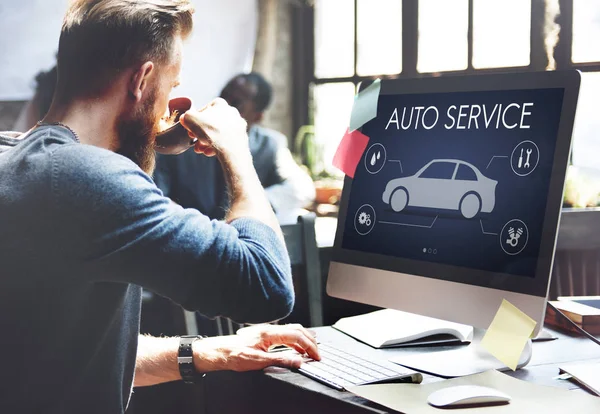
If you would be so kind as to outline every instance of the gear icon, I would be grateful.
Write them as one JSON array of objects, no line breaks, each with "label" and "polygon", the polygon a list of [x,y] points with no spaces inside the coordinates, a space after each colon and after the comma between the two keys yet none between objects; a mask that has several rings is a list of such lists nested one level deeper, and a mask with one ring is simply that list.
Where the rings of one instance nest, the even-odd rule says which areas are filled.
[{"label": "gear icon", "polygon": [[358,218],[359,223],[362,225],[370,226],[371,224],[371,219],[370,215],[365,212],[361,212]]},{"label": "gear icon", "polygon": [[362,225],[366,224],[367,219],[368,217],[367,213],[363,212],[361,212],[358,219],[359,223]]},{"label": "gear icon", "polygon": [[364,204],[357,209],[354,214],[354,218],[353,222],[354,228],[360,236],[364,236],[368,234],[376,227],[377,221],[377,214],[375,210],[372,206],[368,204]]}]

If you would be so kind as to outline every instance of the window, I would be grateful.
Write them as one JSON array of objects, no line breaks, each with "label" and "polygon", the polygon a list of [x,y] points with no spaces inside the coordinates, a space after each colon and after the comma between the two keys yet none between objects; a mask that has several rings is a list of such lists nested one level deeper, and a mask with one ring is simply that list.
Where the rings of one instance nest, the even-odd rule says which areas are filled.
[{"label": "window", "polygon": [[473,67],[482,68],[528,66],[530,62],[531,4],[531,0],[474,0],[473,5]]},{"label": "window", "polygon": [[476,174],[471,167],[468,166],[464,164],[459,164],[457,172],[455,178],[455,180],[471,181],[478,181],[477,175]]},{"label": "window", "polygon": [[396,74],[402,72],[402,0],[358,0],[357,5],[357,62],[356,71],[358,75],[363,76],[391,74]]},{"label": "window", "polygon": [[600,39],[600,3],[596,0],[573,0],[573,23],[572,62],[576,63],[600,61],[600,48],[598,48],[598,39]]},{"label": "window", "polygon": [[445,179],[452,180],[454,173],[457,164],[448,162],[435,162],[431,164],[420,174],[419,178],[432,179]]},{"label": "window", "polygon": [[[600,97],[600,61],[600,48],[596,46],[600,33],[600,2],[595,0],[327,0],[313,0],[315,17],[314,22],[315,45],[314,56],[314,76],[304,79],[306,90],[311,90],[312,101],[307,104],[309,111],[305,122],[315,123],[315,140],[322,149],[322,163],[327,172],[339,176],[343,174],[331,166],[333,155],[348,125],[354,94],[360,82],[378,77],[409,78],[419,77],[486,72],[542,71],[546,68],[549,58],[556,58],[556,69],[576,68],[585,71],[574,134],[574,162],[600,169],[600,161],[596,161],[594,155],[600,151],[600,136],[594,132],[600,129]],[[556,22],[561,26],[556,49],[546,49],[543,27],[554,8],[560,8]],[[473,174],[466,167],[458,169],[459,177],[473,178]]]},{"label": "window", "polygon": [[465,70],[468,66],[468,0],[419,0],[418,27],[418,56],[417,71],[422,72],[433,72],[453,70]]},{"label": "window", "polygon": [[600,174],[600,162],[597,155],[600,151],[600,137],[598,133],[600,126],[600,58],[600,52],[597,45],[600,34],[600,2],[592,0],[561,1],[561,13],[572,14],[571,27],[567,26],[561,30],[561,36],[568,39],[569,29],[572,29],[572,38],[570,48],[565,46],[565,51],[571,53],[565,60],[564,68],[575,68],[582,71],[582,79],[573,134],[573,141],[571,161],[575,166],[583,168],[590,181],[596,181]]},{"label": "window", "polygon": [[341,172],[331,166],[335,151],[348,126],[353,103],[353,97],[355,93],[355,87],[353,83],[349,82],[332,83],[316,85],[312,88],[312,92],[314,105],[314,115],[315,137],[316,143],[321,149],[322,159],[316,163],[322,166],[316,168],[326,170],[331,173],[341,175]]},{"label": "window", "polygon": [[573,144],[572,155],[572,161],[574,165],[589,168],[600,169],[600,163],[599,159],[600,149],[600,136],[597,134],[600,129],[600,72],[582,73],[582,79],[573,136],[575,137]]},{"label": "window", "polygon": [[354,0],[320,0],[315,2],[315,76],[322,78],[352,76],[354,72]]}]

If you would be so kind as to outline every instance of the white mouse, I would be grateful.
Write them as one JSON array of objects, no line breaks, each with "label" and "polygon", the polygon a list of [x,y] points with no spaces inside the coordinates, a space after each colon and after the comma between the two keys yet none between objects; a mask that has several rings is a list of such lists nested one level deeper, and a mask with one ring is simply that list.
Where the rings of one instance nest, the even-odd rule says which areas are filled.
[{"label": "white mouse", "polygon": [[441,389],[431,393],[428,397],[428,403],[433,406],[438,407],[448,407],[462,405],[496,404],[507,403],[511,400],[510,396],[495,389],[483,386],[469,385],[453,386]]}]

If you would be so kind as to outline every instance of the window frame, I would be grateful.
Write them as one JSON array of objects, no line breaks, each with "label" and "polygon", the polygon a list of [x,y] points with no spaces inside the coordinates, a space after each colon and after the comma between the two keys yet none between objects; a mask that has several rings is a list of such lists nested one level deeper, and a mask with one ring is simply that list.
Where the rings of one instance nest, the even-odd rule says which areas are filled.
[{"label": "window frame", "polygon": [[[479,177],[476,171],[469,165],[465,163],[458,163],[458,166],[455,173],[454,178],[456,180],[460,181],[477,182],[479,181]],[[469,175],[471,173],[473,178],[457,178],[460,171],[461,171],[461,167],[464,170],[469,171]]]},{"label": "window frame", "polygon": [[[434,160],[428,164],[425,169],[421,170],[417,178],[428,179],[447,180],[450,181],[454,180],[455,174],[456,176],[457,167],[460,163],[444,160]],[[452,170],[449,178],[442,178],[433,176],[428,176],[424,177],[423,175],[427,173],[433,166],[434,172],[438,172],[434,168],[440,168],[440,166],[436,166],[436,164],[448,164],[452,165]],[[442,166],[441,168],[446,168]]]},{"label": "window frame", "polygon": [[[418,50],[418,14],[419,2],[415,0],[402,0],[402,71],[394,75],[361,76],[357,74],[358,44],[358,0],[353,0],[354,8],[354,75],[345,77],[318,78],[315,74],[314,2],[310,1],[306,2],[303,7],[296,8],[294,15],[294,77],[297,81],[294,86],[295,90],[294,97],[295,104],[294,127],[297,131],[302,125],[313,124],[310,98],[312,86],[330,83],[352,82],[357,88],[360,82],[376,79],[416,78],[463,75],[472,74],[529,72],[534,71],[544,71],[549,63],[546,55],[544,43],[545,0],[531,0],[530,45],[530,61],[528,66],[475,69],[472,64],[473,56],[473,10],[474,0],[468,0],[468,64],[467,69],[428,73],[417,72]],[[573,63],[571,59],[573,32],[573,0],[559,0],[560,14],[555,21],[561,26],[559,39],[553,54],[556,64],[556,70],[576,69],[585,72],[600,72],[600,62]]]}]

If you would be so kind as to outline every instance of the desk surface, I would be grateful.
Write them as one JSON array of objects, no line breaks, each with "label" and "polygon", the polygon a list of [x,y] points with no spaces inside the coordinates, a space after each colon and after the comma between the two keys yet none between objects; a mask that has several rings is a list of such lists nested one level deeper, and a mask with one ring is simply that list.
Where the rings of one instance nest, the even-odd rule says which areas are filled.
[{"label": "desk surface", "polygon": [[[387,413],[392,411],[347,392],[341,392],[328,387],[292,371],[280,368],[269,368],[263,372],[238,374],[234,373],[220,373],[207,383],[207,393],[209,397],[209,412],[216,412],[305,413],[325,412],[330,413]],[[507,372],[510,376],[543,385],[572,389],[576,392],[584,392],[573,382],[552,379],[559,374],[559,365],[567,362],[588,361],[600,362],[600,347],[587,339],[549,330],[559,339],[551,341],[534,343],[532,359],[528,366],[515,372]],[[362,344],[330,327],[315,328],[320,342],[333,342],[338,346],[359,350],[361,354],[375,358],[389,358],[402,353],[419,353],[447,349],[449,347],[419,347],[378,350]],[[424,373],[424,383],[444,380]],[[219,390],[223,383],[227,384],[227,391],[224,396]]]}]

